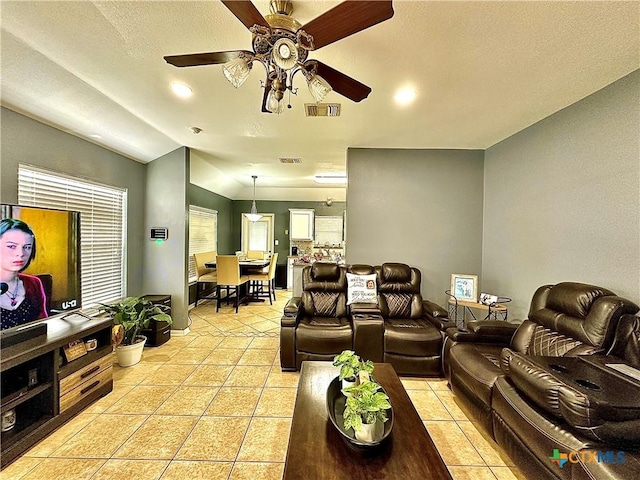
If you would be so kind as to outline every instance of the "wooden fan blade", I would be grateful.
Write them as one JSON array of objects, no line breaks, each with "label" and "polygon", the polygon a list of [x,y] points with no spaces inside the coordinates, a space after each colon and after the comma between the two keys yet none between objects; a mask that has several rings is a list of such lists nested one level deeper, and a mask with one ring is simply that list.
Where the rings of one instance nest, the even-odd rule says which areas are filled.
[{"label": "wooden fan blade", "polygon": [[166,62],[177,67],[186,67],[206,65],[217,64],[222,64],[238,57],[241,53],[245,53],[253,57],[253,53],[247,51],[239,50],[237,51],[233,51],[211,52],[190,54],[167,56],[163,57]]},{"label": "wooden fan blade", "polygon": [[367,97],[372,91],[370,87],[338,71],[321,62],[313,60],[317,63],[317,75],[325,79],[331,86],[334,91],[350,99],[355,102],[359,102]]},{"label": "wooden fan blade", "polygon": [[250,0],[221,0],[224,5],[249,29],[251,27],[256,24],[270,28],[268,23]]},{"label": "wooden fan blade", "polygon": [[394,14],[392,1],[377,1],[346,1],[329,10],[305,25],[301,29],[312,36],[315,50],[391,18]]}]

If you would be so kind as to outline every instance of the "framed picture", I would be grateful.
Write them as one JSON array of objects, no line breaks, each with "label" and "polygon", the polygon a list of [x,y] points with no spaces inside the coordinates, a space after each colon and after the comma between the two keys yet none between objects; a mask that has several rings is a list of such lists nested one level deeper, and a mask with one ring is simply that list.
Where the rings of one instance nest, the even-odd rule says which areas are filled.
[{"label": "framed picture", "polygon": [[63,350],[66,360],[70,362],[82,356],[87,354],[87,350],[85,344],[82,340],[77,340],[72,342],[65,346],[63,346]]},{"label": "framed picture", "polygon": [[451,279],[451,294],[456,297],[457,300],[462,301],[477,302],[477,288],[478,286],[477,275],[457,274],[452,274]]}]

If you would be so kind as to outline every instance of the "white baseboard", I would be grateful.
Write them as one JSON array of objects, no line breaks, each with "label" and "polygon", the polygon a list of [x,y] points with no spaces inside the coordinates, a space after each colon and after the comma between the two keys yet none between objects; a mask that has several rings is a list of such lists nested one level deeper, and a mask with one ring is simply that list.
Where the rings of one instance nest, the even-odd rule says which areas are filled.
[{"label": "white baseboard", "polygon": [[185,336],[189,334],[190,332],[190,328],[188,327],[184,329],[171,329],[171,335],[174,336]]}]

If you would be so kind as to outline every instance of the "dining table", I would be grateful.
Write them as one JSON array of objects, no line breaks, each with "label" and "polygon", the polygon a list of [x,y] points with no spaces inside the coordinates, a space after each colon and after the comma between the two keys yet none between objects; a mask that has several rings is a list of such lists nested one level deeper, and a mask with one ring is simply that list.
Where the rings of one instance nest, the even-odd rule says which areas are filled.
[{"label": "dining table", "polygon": [[[240,275],[248,275],[252,271],[259,270],[269,266],[271,260],[267,259],[259,260],[261,259],[247,259],[245,260],[240,260],[239,263],[240,271]],[[264,302],[265,299],[252,295],[248,289],[244,291],[244,302]],[[206,268],[216,268],[216,261],[206,262],[205,265]]]},{"label": "dining table", "polygon": [[[240,260],[239,262],[241,275],[246,274],[246,272],[250,270],[261,269],[266,267],[270,265],[270,260],[266,259],[265,260],[253,259],[249,259],[245,260]],[[216,261],[206,262],[205,265],[206,268],[216,268]]]}]

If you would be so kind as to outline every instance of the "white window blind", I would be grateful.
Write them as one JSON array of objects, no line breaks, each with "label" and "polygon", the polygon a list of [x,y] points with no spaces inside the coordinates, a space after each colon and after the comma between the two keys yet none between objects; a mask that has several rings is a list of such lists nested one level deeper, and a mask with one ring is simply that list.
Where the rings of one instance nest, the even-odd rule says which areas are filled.
[{"label": "white window blind", "polygon": [[258,221],[250,223],[249,250],[256,251],[261,251],[265,252],[269,250],[268,247],[268,223],[265,221]]},{"label": "white window blind", "polygon": [[81,240],[81,269],[82,305],[86,307],[125,296],[125,271],[124,256],[127,191],[81,179],[42,170],[30,166],[20,165],[18,179],[18,201],[21,205],[79,211],[81,220],[80,232]]},{"label": "white window blind", "polygon": [[201,253],[211,251],[217,251],[217,211],[201,207],[190,205],[189,208],[189,281],[195,281],[197,278],[195,263],[193,255],[196,253]]}]

